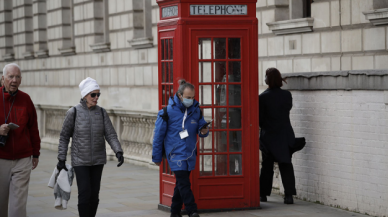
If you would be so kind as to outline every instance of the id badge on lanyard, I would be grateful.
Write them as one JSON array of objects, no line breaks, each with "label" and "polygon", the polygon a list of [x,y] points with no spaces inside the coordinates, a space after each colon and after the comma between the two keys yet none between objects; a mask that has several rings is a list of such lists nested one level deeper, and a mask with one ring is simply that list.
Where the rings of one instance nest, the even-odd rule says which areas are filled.
[{"label": "id badge on lanyard", "polygon": [[189,136],[188,131],[184,129],[184,124],[187,117],[187,109],[186,109],[182,123],[182,130],[179,134],[182,140],[183,139],[184,139],[188,137]]}]

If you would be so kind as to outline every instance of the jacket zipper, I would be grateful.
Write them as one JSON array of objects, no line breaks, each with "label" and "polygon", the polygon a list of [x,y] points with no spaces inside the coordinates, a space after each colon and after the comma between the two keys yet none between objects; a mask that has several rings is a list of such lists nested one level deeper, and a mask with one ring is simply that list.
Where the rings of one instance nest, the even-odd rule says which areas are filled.
[{"label": "jacket zipper", "polygon": [[90,139],[91,146],[90,144],[91,150],[91,166],[93,166],[93,140],[92,142],[93,136],[93,131],[92,127],[93,125],[90,111],[88,108],[89,112],[89,117],[91,129],[90,136],[91,136]]}]

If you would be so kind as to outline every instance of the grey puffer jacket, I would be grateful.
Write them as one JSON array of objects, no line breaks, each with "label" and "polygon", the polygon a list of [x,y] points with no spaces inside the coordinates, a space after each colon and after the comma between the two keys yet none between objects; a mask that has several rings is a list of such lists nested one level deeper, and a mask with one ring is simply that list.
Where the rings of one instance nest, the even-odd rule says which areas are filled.
[{"label": "grey puffer jacket", "polygon": [[76,113],[75,124],[74,121],[74,116],[75,112],[73,107],[67,111],[66,115],[60,135],[58,151],[58,160],[66,160],[67,153],[70,137],[72,137],[72,143],[71,154],[72,166],[88,166],[106,164],[106,155],[105,138],[115,153],[119,152],[123,152],[115,130],[109,117],[105,110],[98,106],[94,106],[89,110],[85,102],[81,100],[80,104],[76,105],[75,108],[77,109]]}]

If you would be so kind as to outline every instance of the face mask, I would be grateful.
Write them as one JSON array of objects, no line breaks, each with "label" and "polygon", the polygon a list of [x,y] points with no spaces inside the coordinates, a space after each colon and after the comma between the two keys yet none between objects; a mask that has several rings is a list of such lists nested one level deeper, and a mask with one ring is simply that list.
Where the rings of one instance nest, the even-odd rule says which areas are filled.
[{"label": "face mask", "polygon": [[183,98],[183,102],[182,103],[186,108],[190,107],[193,103],[193,99],[189,99]]}]

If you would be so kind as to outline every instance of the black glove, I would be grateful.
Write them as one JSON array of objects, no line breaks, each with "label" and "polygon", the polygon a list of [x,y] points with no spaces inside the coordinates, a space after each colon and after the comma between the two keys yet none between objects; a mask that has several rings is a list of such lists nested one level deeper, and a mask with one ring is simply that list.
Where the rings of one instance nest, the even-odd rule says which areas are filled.
[{"label": "black glove", "polygon": [[117,157],[119,164],[116,166],[119,167],[124,163],[124,159],[123,154],[122,152],[118,152],[117,151],[116,156]]},{"label": "black glove", "polygon": [[58,164],[57,165],[58,172],[60,172],[63,168],[65,171],[69,171],[68,170],[66,167],[65,161],[59,160]]}]

